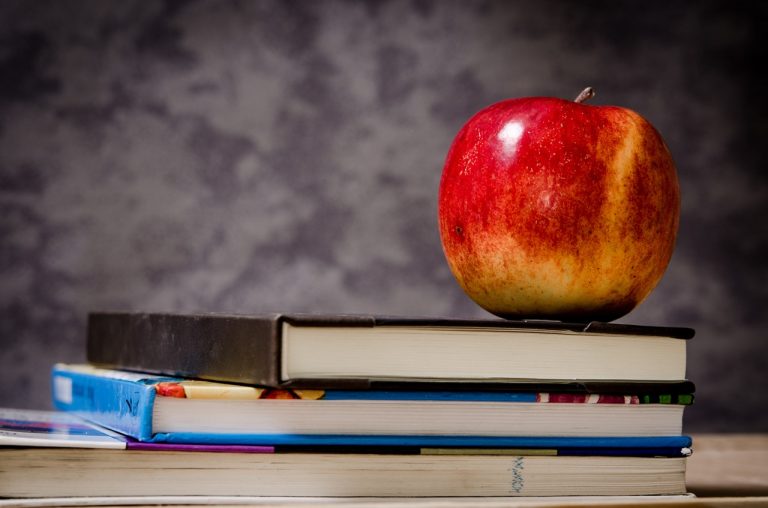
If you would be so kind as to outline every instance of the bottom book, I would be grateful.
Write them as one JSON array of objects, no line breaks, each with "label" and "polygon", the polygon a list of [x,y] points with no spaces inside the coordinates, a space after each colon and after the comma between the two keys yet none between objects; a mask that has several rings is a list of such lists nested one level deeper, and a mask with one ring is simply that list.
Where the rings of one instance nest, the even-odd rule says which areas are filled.
[{"label": "bottom book", "polygon": [[190,496],[322,496],[341,497],[530,496],[672,495],[685,493],[685,458],[474,455],[423,455],[292,453],[220,453],[185,451],[151,451],[99,449],[22,447],[1,447],[0,452],[0,497],[139,496]]}]

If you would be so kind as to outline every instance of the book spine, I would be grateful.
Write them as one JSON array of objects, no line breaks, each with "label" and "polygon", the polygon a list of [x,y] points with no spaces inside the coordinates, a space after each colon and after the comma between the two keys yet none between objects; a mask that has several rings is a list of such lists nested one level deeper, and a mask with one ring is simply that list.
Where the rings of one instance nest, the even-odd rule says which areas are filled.
[{"label": "book spine", "polygon": [[53,404],[56,409],[76,414],[94,423],[129,436],[141,441],[152,441],[152,411],[156,394],[154,386],[133,380],[114,378],[70,370],[66,366],[56,365],[52,373],[52,382]]}]

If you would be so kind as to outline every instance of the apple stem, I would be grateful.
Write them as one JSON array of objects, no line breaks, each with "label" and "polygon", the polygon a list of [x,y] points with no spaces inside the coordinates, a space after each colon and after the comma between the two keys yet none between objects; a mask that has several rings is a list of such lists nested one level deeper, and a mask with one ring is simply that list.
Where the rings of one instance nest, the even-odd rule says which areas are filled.
[{"label": "apple stem", "polygon": [[585,101],[590,99],[596,95],[596,93],[592,87],[587,87],[573,100],[577,103],[581,103]]}]

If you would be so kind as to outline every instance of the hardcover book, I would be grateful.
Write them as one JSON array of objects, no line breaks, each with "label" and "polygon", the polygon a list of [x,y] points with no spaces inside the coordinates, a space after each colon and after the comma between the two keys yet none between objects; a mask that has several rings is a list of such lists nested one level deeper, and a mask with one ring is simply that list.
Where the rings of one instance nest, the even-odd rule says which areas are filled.
[{"label": "hardcover book", "polygon": [[578,323],[378,317],[374,316],[268,315],[261,316],[195,315],[131,313],[91,313],[88,320],[87,360],[98,366],[271,387],[332,387],[381,388],[403,383],[444,382],[497,384],[536,382],[644,382],[678,383],[685,380],[686,342],[694,333],[692,329],[638,326],[606,323]]},{"label": "hardcover book", "polygon": [[682,448],[690,446],[690,438],[681,435],[683,409],[693,400],[691,394],[647,394],[610,395],[488,391],[445,392],[441,391],[303,390],[269,389],[102,369],[86,365],[59,365],[53,368],[52,381],[55,408],[79,415],[93,422],[141,441],[155,442],[315,446],[366,446],[575,448]]}]

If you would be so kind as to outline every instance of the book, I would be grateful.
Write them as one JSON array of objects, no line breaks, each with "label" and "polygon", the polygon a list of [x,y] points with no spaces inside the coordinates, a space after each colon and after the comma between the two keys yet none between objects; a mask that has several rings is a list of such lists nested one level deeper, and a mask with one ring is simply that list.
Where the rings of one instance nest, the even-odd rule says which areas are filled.
[{"label": "book", "polygon": [[271,446],[216,444],[191,444],[142,442],[89,422],[73,414],[57,411],[0,408],[0,447],[36,447],[103,448],[154,451],[188,451],[242,453],[263,453],[288,452],[349,454],[354,453],[380,454],[469,455],[496,455],[593,456],[598,455],[656,457],[689,457],[693,450],[686,447],[585,448],[575,447],[561,448],[433,448],[413,446]]},{"label": "book", "polygon": [[600,381],[680,382],[685,379],[686,343],[695,333],[689,328],[650,327],[607,323],[574,323],[527,321],[437,319],[370,316],[277,314],[254,316],[101,312],[88,315],[87,360],[98,366],[271,387],[339,387],[374,388],[400,382],[468,382],[493,383]]},{"label": "book", "polygon": [[680,495],[685,493],[685,458],[588,456],[571,457],[526,455],[436,455],[297,453],[218,453],[191,451],[148,451],[134,450],[25,447],[0,446],[0,497],[15,498],[121,496],[247,496],[334,497],[559,496]]},{"label": "book", "polygon": [[7,408],[0,408],[0,447],[11,446],[68,447],[83,448],[101,448],[124,449],[126,445],[126,439],[121,435],[85,421],[75,416],[59,412],[32,410],[22,410]]},{"label": "book", "polygon": [[556,448],[569,447],[594,448],[687,447],[691,440],[681,435],[683,410],[692,400],[691,394],[661,395],[586,395],[547,393],[489,391],[443,392],[439,391],[303,390],[270,389],[98,368],[88,365],[57,364],[52,371],[53,406],[141,441],[156,442],[276,445],[307,445],[514,447]]}]

